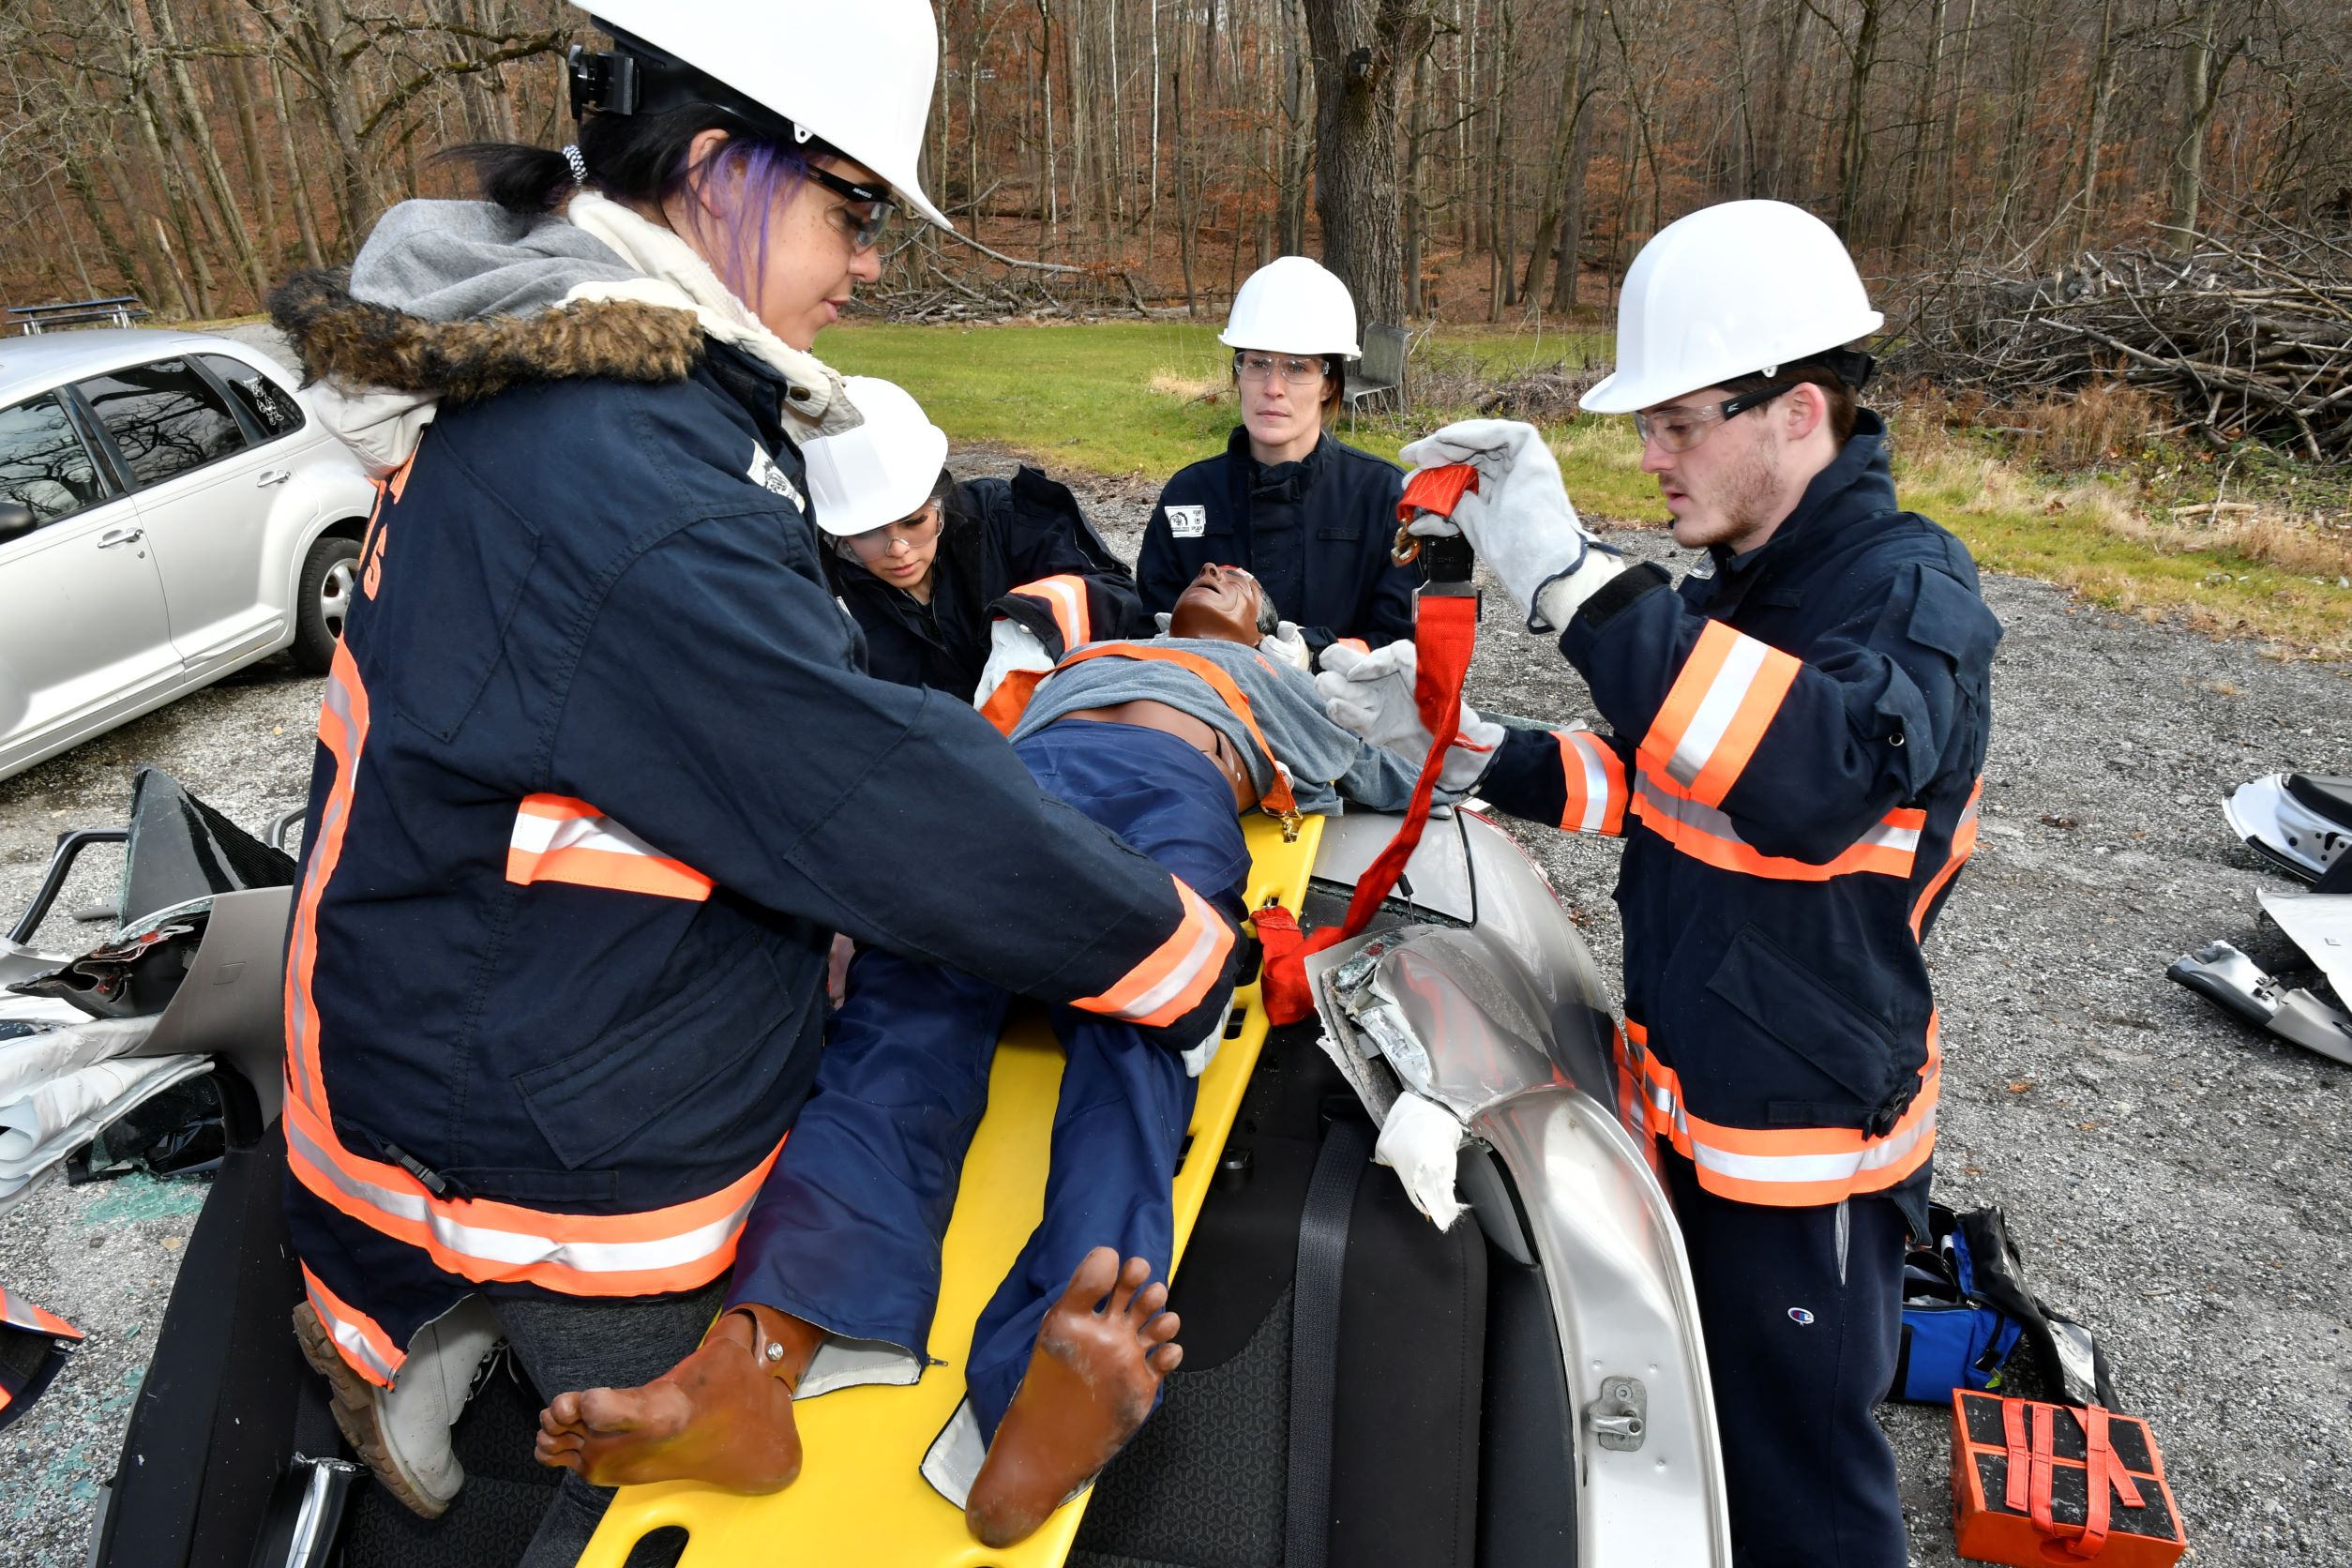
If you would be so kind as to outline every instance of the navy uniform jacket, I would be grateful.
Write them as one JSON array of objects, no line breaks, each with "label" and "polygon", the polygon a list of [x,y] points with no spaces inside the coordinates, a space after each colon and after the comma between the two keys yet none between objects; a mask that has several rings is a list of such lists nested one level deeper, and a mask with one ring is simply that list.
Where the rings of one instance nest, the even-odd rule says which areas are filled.
[{"label": "navy uniform jacket", "polygon": [[958,482],[953,490],[934,566],[933,597],[927,606],[886,582],[853,560],[836,552],[834,566],[841,597],[867,636],[867,670],[880,679],[937,689],[970,701],[989,652],[989,607],[1005,595],[1056,577],[1067,579],[1084,601],[1087,622],[1075,642],[1129,637],[1148,630],[1149,621],[1139,611],[1133,576],[1094,533],[1070,490],[1024,465],[1011,478],[985,477]]},{"label": "navy uniform jacket", "polygon": [[1313,656],[1342,638],[1375,646],[1412,635],[1412,594],[1421,581],[1418,569],[1390,561],[1404,475],[1392,464],[1325,435],[1308,457],[1297,462],[1264,468],[1250,456],[1246,429],[1236,427],[1224,455],[1189,465],[1168,480],[1145,531],[1136,573],[1145,612],[1166,613],[1206,564],[1240,565],[1257,576],[1283,617],[1297,623]]},{"label": "navy uniform jacket", "polygon": [[1617,895],[1624,927],[1629,1066],[1650,1131],[1693,1159],[1705,1187],[1741,1201],[1801,1207],[1900,1187],[1913,1204],[1932,1150],[1939,1077],[1935,1006],[1920,944],[1972,846],[1990,717],[1990,661],[2000,632],[1964,545],[1927,520],[1897,509],[1879,420],[1865,412],[1857,432],[1764,547],[1671,586],[1663,567],[1634,565],[1582,606],[1560,640],[1612,732],[1512,731],[1481,790],[1505,810],[1575,830],[1623,834],[1627,840]]},{"label": "navy uniform jacket", "polygon": [[[967,972],[1016,991],[1197,1039],[1223,1014],[1234,932],[1189,888],[1039,788],[1002,737],[957,698],[873,679],[856,667],[857,632],[826,584],[799,457],[778,415],[787,386],[765,366],[696,333],[684,312],[617,305],[445,329],[345,298],[299,323],[305,358],[344,351],[338,374],[386,386],[486,340],[509,385],[470,402],[446,400],[369,526],[357,594],[324,698],[306,853],[288,953],[290,1221],[311,1300],[354,1368],[387,1381],[415,1330],[471,1292],[625,1298],[700,1288],[727,1269],[746,1211],[809,1085],[822,1032],[825,958],[834,933]],[[634,354],[655,317],[686,324],[671,369]],[[350,355],[388,338],[426,342],[380,369]],[[580,351],[615,318],[627,331]],[[517,366],[544,342],[553,360]]]}]

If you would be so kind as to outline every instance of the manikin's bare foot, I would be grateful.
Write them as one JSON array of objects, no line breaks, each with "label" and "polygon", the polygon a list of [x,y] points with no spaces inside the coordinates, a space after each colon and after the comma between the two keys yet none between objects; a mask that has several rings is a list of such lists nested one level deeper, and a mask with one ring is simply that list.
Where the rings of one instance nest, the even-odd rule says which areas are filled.
[{"label": "manikin's bare foot", "polygon": [[1131,1258],[1122,1269],[1115,1249],[1099,1246],[1083,1259],[1063,1295],[1045,1317],[1024,1380],[993,1439],[967,1499],[967,1526],[984,1545],[1002,1549],[1034,1532],[1064,1500],[1102,1470],[1134,1435],[1151,1412],[1163,1376],[1181,1362],[1177,1315],[1166,1312],[1167,1288],[1149,1282],[1152,1267],[1143,1258]]},{"label": "manikin's bare foot", "polygon": [[690,1478],[745,1494],[774,1492],[791,1484],[800,1471],[801,1449],[792,1412],[792,1391],[824,1337],[823,1330],[765,1306],[746,1306],[722,1315],[696,1351],[648,1385],[628,1389],[597,1388],[559,1394],[542,1412],[535,1454],[541,1463],[573,1470],[593,1485],[607,1486]]}]

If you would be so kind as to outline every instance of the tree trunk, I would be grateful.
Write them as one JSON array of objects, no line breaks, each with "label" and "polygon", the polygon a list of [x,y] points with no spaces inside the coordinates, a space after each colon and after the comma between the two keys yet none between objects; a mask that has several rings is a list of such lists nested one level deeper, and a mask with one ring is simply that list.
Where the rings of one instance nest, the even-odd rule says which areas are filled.
[{"label": "tree trunk", "polygon": [[2204,148],[2228,64],[2225,59],[2218,71],[2212,65],[2220,0],[2204,0],[2183,62],[2183,103],[2186,118],[2173,155],[2170,205],[2177,244],[2184,254],[2193,248],[2200,213]]},{"label": "tree trunk", "polygon": [[269,62],[269,72],[276,104],[282,148],[290,174],[289,204],[294,208],[307,265],[315,268],[324,265],[324,255],[320,240],[309,183],[294,139],[294,121],[285,86],[284,74],[275,58]]},{"label": "tree trunk", "polygon": [[1914,125],[1903,201],[1894,228],[1892,242],[1897,249],[1908,245],[1919,210],[1926,198],[1926,172],[1932,159],[1931,133],[1944,50],[1949,0],[1932,0],[1929,28],[1928,53],[1913,118]]},{"label": "tree trunk", "polygon": [[2115,0],[2103,0],[2096,61],[2088,91],[2082,139],[2082,173],[2073,249],[2078,253],[2087,249],[2092,221],[2106,114],[2115,62],[2114,17]]},{"label": "tree trunk", "polygon": [[1425,183],[1425,121],[1430,63],[1426,52],[1415,64],[1414,87],[1408,128],[1407,187],[1405,201],[1405,305],[1408,314],[1418,315],[1431,310],[1432,303],[1424,294],[1424,256],[1426,212]]},{"label": "tree trunk", "polygon": [[[1583,109],[1582,65],[1589,0],[1573,0],[1561,86],[1562,98],[1531,248],[1520,294],[1529,300],[1541,296],[1565,203],[1570,166]],[[1562,264],[1573,266],[1573,258]]]},{"label": "tree trunk", "polygon": [[1318,137],[1317,211],[1320,219],[1325,264],[1349,286],[1363,324],[1395,324],[1404,319],[1401,190],[1398,165],[1399,97],[1402,82],[1433,38],[1434,18],[1410,0],[1304,0],[1314,60]]},{"label": "tree trunk", "polygon": [[1555,313],[1566,314],[1575,310],[1580,276],[1587,171],[1594,117],[1589,115],[1581,117],[1571,161],[1571,176],[1565,192],[1558,243],[1560,261],[1550,305]]},{"label": "tree trunk", "polygon": [[196,152],[198,164],[210,191],[225,240],[252,289],[254,306],[259,309],[269,294],[269,276],[263,264],[211,134],[210,117],[198,95],[180,47],[176,21],[168,0],[147,0],[147,5],[167,52],[165,74],[178,109],[184,132]]},{"label": "tree trunk", "polygon": [[1861,17],[1857,39],[1852,51],[1842,141],[1841,183],[1835,229],[1850,245],[1855,239],[1854,228],[1867,160],[1866,120],[1866,97],[1875,64],[1884,0],[1861,0]]}]

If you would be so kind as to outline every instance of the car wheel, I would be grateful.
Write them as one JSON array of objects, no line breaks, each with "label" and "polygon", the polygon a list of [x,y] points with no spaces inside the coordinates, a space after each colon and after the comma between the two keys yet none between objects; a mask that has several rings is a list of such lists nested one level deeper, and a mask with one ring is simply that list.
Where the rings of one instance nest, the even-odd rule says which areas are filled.
[{"label": "car wheel", "polygon": [[305,563],[296,596],[296,629],[292,650],[295,662],[306,673],[322,674],[328,670],[358,582],[359,542],[348,537],[329,534],[314,543]]}]

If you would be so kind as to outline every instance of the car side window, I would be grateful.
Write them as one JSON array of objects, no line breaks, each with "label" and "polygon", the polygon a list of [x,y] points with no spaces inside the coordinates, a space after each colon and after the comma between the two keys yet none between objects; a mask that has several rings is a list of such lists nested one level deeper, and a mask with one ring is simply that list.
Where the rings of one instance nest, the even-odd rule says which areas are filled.
[{"label": "car side window", "polygon": [[77,384],[140,487],[153,485],[243,449],[246,444],[241,426],[220,397],[186,360],[173,358],[93,377]]},{"label": "car side window", "polygon": [[299,400],[272,378],[244,361],[224,354],[201,354],[200,359],[225,384],[268,440],[295,432],[307,422]]},{"label": "car side window", "polygon": [[59,398],[49,394],[0,411],[0,497],[22,502],[30,508],[38,526],[68,517],[106,498],[106,490],[91,456]]}]

